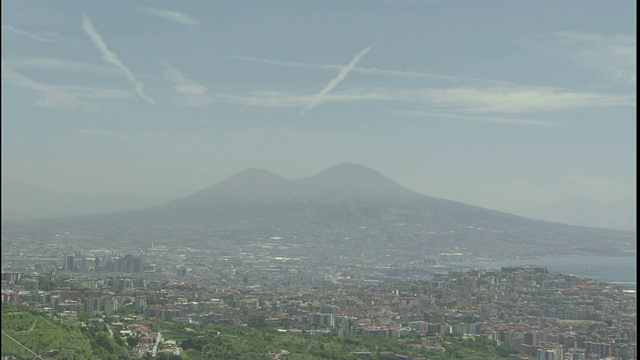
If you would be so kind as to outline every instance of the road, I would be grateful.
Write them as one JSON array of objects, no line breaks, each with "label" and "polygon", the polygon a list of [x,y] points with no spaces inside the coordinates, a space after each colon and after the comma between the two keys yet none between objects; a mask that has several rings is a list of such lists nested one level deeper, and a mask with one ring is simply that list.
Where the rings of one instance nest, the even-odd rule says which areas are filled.
[{"label": "road", "polygon": [[156,340],[154,344],[152,353],[153,357],[155,357],[157,353],[157,350],[158,344],[162,341],[162,337],[161,332],[158,332],[158,334]]}]

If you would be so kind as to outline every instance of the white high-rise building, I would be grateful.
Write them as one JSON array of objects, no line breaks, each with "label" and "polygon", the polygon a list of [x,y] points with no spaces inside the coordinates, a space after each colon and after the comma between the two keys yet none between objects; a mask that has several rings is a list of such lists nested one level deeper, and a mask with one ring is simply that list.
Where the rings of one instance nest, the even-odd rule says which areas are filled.
[{"label": "white high-rise building", "polygon": [[106,314],[110,314],[118,310],[118,306],[119,304],[116,298],[108,298],[106,299],[105,300],[105,312]]}]

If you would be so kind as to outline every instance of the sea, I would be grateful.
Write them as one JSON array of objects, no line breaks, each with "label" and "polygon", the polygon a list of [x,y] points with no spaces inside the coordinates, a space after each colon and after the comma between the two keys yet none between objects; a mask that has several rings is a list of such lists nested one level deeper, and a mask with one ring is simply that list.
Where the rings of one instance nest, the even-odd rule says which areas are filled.
[{"label": "sea", "polygon": [[545,267],[550,271],[573,275],[579,277],[593,279],[602,282],[614,283],[636,287],[636,256],[557,256],[554,257],[506,259],[497,261],[481,261],[470,263],[471,268],[475,267],[479,268],[496,269],[503,267],[519,265],[535,265]]}]

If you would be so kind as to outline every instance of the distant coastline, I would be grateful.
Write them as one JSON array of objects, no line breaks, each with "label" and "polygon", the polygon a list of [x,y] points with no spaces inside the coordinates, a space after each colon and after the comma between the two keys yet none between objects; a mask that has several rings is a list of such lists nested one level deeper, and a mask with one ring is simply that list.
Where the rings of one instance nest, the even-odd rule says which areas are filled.
[{"label": "distant coastline", "polygon": [[636,256],[606,256],[584,255],[567,255],[565,256],[554,256],[530,258],[518,258],[489,261],[479,261],[470,263],[470,267],[487,268],[499,268],[509,266],[523,265],[532,264],[546,267],[551,271],[574,275],[580,277],[589,278],[603,282],[613,283],[632,286],[636,285]]}]

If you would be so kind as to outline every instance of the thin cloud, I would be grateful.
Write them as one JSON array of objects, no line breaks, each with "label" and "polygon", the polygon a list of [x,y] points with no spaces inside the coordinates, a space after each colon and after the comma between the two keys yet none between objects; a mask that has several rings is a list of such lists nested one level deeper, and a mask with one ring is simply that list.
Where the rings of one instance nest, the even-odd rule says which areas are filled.
[{"label": "thin cloud", "polygon": [[93,110],[94,108],[91,104],[81,99],[77,94],[61,88],[40,83],[22,74],[7,68],[2,70],[2,77],[3,81],[17,86],[37,91],[42,95],[42,98],[36,101],[36,105],[51,108],[76,109]]},{"label": "thin cloud", "polygon": [[636,36],[622,34],[610,35],[566,31],[548,34],[535,34],[519,39],[517,45],[526,50],[539,53],[554,58],[571,62],[583,68],[594,71],[598,75],[602,76],[610,81],[617,83],[636,84]]},{"label": "thin cloud", "polygon": [[15,62],[9,62],[2,58],[2,81],[5,83],[37,91],[42,94],[42,99],[38,100],[37,105],[42,106],[56,108],[66,108],[68,109],[81,108],[88,110],[93,110],[94,106],[82,99],[94,99],[103,100],[132,98],[134,95],[129,92],[118,89],[101,88],[72,85],[52,85],[40,83],[21,73],[14,70]]},{"label": "thin cloud", "polygon": [[32,40],[43,42],[52,42],[52,40],[32,33],[24,30],[18,29],[10,25],[8,25],[2,24],[2,30],[5,31],[9,31],[26,37]]},{"label": "thin cloud", "polygon": [[[245,95],[236,95],[224,93],[218,93],[214,95],[216,99],[226,102],[252,107],[285,108],[295,108],[308,104],[314,99],[314,95],[302,94],[297,94],[288,92],[264,90],[248,91]],[[323,102],[338,102],[371,101],[396,100],[396,98],[379,92],[355,92],[351,93],[343,92],[332,92],[324,97]]]},{"label": "thin cloud", "polygon": [[99,50],[101,52],[103,60],[114,65],[120,69],[128,80],[132,83],[134,89],[138,95],[148,102],[155,105],[155,101],[144,93],[144,85],[138,80],[136,78],[128,67],[127,67],[120,61],[115,53],[111,52],[94,27],[88,16],[83,15],[83,23],[82,28]]},{"label": "thin cloud", "polygon": [[[462,111],[471,112],[525,113],[530,112],[549,112],[569,109],[608,106],[629,106],[635,104],[635,98],[628,96],[602,94],[555,87],[539,86],[530,86],[507,82],[473,78],[457,77],[409,71],[403,71],[374,68],[365,68],[354,66],[350,71],[383,76],[447,80],[453,83],[467,83],[461,86],[450,85],[442,88],[402,88],[398,89],[382,88],[350,89],[325,95],[322,99],[323,102],[345,101],[349,99],[353,101],[359,100],[363,101],[374,100],[394,101],[449,108],[458,108]],[[329,64],[315,64],[275,60],[244,56],[231,56],[232,59],[262,63],[273,65],[325,70],[344,69],[341,65]],[[282,106],[296,101],[285,99],[294,95],[283,93],[278,95],[270,94],[268,99],[256,99],[261,95],[255,92],[242,100],[253,105],[261,104]],[[620,53],[627,53],[628,48],[624,46]]]},{"label": "thin cloud", "polygon": [[378,41],[376,41],[356,54],[349,64],[340,69],[339,74],[326,85],[319,93],[315,95],[312,101],[304,108],[300,111],[299,115],[303,115],[307,111],[313,108],[323,101],[323,98],[333,90],[339,84],[344,80],[349,73],[357,64],[371,49]]},{"label": "thin cloud", "polygon": [[[323,97],[323,102],[383,101],[417,105],[440,109],[441,113],[452,111],[469,115],[480,114],[497,114],[542,113],[574,109],[613,106],[632,106],[636,103],[632,97],[594,93],[569,91],[554,88],[517,86],[503,87],[468,87],[437,89],[429,88],[425,89],[371,88],[353,88],[346,90],[330,92]],[[309,103],[316,98],[312,95],[304,95],[279,91],[251,91],[243,95],[215,94],[216,98],[222,101],[254,107],[277,107],[281,108],[296,107]]]},{"label": "thin cloud", "polygon": [[518,125],[540,126],[545,127],[557,127],[559,124],[555,122],[518,118],[506,117],[484,116],[475,116],[456,114],[435,112],[421,111],[398,111],[393,113],[404,116],[420,117],[427,118],[441,118],[450,119],[471,121],[490,122],[507,124]]},{"label": "thin cloud", "polygon": [[558,35],[563,44],[569,44],[574,47],[575,55],[572,59],[577,63],[600,72],[617,81],[632,84],[636,84],[636,59],[637,55],[636,38],[628,35],[620,35],[606,36],[595,34],[590,34],[571,32],[563,32]]},{"label": "thin cloud", "polygon": [[296,108],[307,104],[311,101],[312,97],[311,95],[304,95],[275,91],[251,91],[244,95],[236,95],[224,93],[220,93],[214,94],[215,98],[225,102],[251,107],[285,108]]},{"label": "thin cloud", "polygon": [[180,12],[176,11],[160,9],[149,7],[142,7],[141,11],[148,15],[154,16],[162,19],[185,25],[193,26],[197,26],[201,25],[198,20],[190,16]]},{"label": "thin cloud", "polygon": [[73,85],[71,86],[58,86],[58,88],[73,93],[82,98],[95,99],[105,100],[112,99],[118,99],[133,98],[135,95],[129,92],[123,90],[117,89],[99,88],[93,87],[79,86]]},{"label": "thin cloud", "polygon": [[635,103],[634,99],[626,96],[621,96],[584,92],[566,91],[553,88],[535,87],[522,87],[518,88],[508,87],[500,87],[496,88],[464,88],[442,89],[423,91],[412,95],[421,97],[428,102],[475,112],[527,113],[532,112],[547,112],[581,108],[616,106],[629,106]]},{"label": "thin cloud", "polygon": [[554,88],[525,86],[502,86],[498,87],[466,87],[435,89],[394,89],[388,88],[366,89],[355,89],[350,92],[361,93],[397,101],[422,105],[437,106],[441,108],[474,113],[503,113],[507,114],[524,113],[550,112],[582,108],[617,106],[632,106],[636,103],[633,97],[585,92],[572,91]]},{"label": "thin cloud", "polygon": [[175,98],[180,103],[188,106],[199,107],[205,107],[212,102],[212,98],[207,93],[207,89],[203,86],[185,76],[178,70],[174,68],[165,62],[161,62],[161,65],[165,68],[164,75],[165,78],[174,84],[174,89],[181,95]]},{"label": "thin cloud", "polygon": [[[370,67],[362,67],[354,66],[351,71],[366,74],[381,76],[385,76],[411,78],[423,78],[443,80],[458,82],[463,82],[482,83],[496,85],[515,85],[515,83],[493,80],[443,75],[412,71],[405,71],[385,69]],[[336,64],[324,64],[306,63],[268,59],[248,56],[237,55],[229,57],[230,59],[282,66],[324,70],[338,70],[344,67]]]},{"label": "thin cloud", "polygon": [[5,60],[14,68],[25,68],[34,69],[55,70],[73,72],[83,72],[103,74],[114,74],[116,70],[109,66],[98,65],[84,62],[63,59],[40,57],[31,57],[14,56]]},{"label": "thin cloud", "polygon": [[[274,60],[270,59],[247,56],[239,55],[229,56],[230,59],[261,63],[280,66],[298,67],[303,68],[315,69],[334,70],[339,70],[344,66],[333,64],[320,64],[306,63],[286,61]],[[354,67],[354,70],[359,68]]]}]

